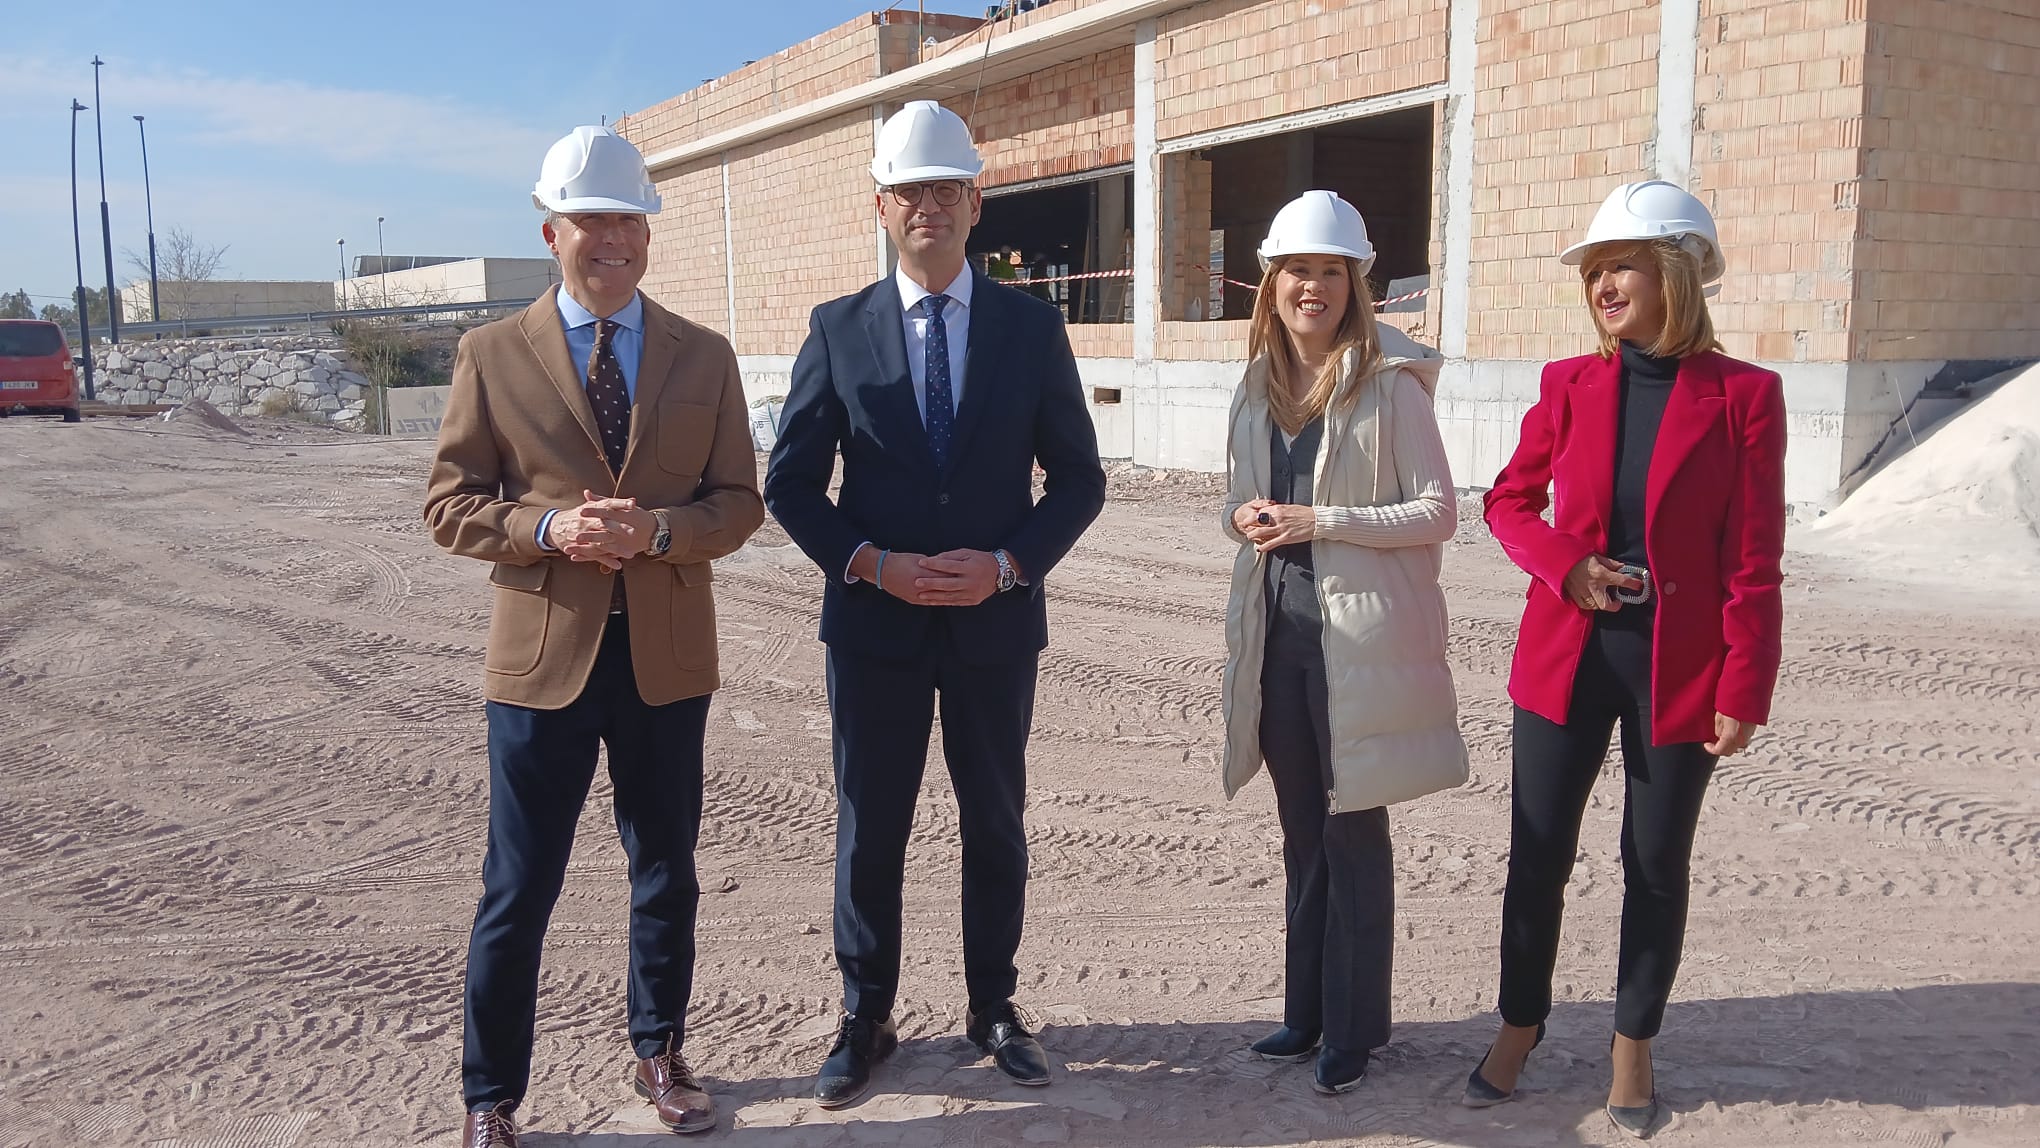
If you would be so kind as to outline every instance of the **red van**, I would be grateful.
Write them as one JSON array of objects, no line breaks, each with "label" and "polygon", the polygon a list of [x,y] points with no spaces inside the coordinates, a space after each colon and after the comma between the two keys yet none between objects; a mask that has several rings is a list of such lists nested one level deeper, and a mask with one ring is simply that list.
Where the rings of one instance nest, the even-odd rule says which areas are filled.
[{"label": "red van", "polygon": [[16,414],[60,414],[65,422],[80,421],[79,392],[73,360],[62,331],[55,323],[38,320],[0,320],[0,417]]}]

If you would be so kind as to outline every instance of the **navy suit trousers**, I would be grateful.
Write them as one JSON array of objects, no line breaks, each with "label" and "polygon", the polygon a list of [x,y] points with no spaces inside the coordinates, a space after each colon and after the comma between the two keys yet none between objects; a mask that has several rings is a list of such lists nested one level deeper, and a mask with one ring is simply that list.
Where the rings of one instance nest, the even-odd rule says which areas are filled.
[{"label": "navy suit trousers", "polygon": [[631,888],[627,1009],[629,1035],[638,1057],[651,1057],[682,1036],[693,976],[698,885],[694,858],[702,811],[704,735],[710,695],[650,707],[635,685],[626,620],[613,614],[587,686],[573,704],[555,711],[486,702],[490,765],[489,827],[481,896],[470,942],[465,985],[463,1091],[469,1110],[523,1098],[530,1074],[542,939],[562,887],[576,827],[597,766],[598,744],[607,747],[615,820],[627,856]]},{"label": "navy suit trousers", "polygon": [[895,1003],[901,967],[902,901],[906,852],[939,698],[944,753],[957,803],[962,856],[962,928],[967,999],[974,1011],[1012,997],[1018,980],[1014,960],[1021,940],[1028,858],[1023,819],[1026,783],[1025,750],[1032,718],[1039,655],[990,664],[966,664],[950,652],[947,640],[929,643],[936,651],[903,662],[873,658],[828,647],[827,678],[834,729],[834,762],[838,799],[834,920],[836,955],[844,983],[844,1006],[851,1014],[876,1018],[889,1014]]}]

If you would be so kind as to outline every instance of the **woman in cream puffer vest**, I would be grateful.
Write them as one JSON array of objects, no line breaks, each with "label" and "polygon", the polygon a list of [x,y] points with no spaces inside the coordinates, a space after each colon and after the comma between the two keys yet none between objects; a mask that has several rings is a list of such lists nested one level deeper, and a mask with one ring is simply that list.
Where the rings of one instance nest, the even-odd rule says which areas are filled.
[{"label": "woman in cream puffer vest", "polygon": [[1314,1087],[1326,1094],[1348,1091],[1362,1081],[1372,1051],[1389,1035],[1394,883],[1387,806],[1464,783],[1468,766],[1446,654],[1447,614],[1439,579],[1444,544],[1457,527],[1454,488],[1430,401],[1442,359],[1391,328],[1378,328],[1364,277],[1374,258],[1359,212],[1331,192],[1313,191],[1282,209],[1261,249],[1265,269],[1251,325],[1249,365],[1231,408],[1225,531],[1239,543],[1226,619],[1224,788],[1230,798],[1267,762],[1276,791],[1287,883],[1284,1025],[1252,1048],[1271,1061],[1315,1060]]}]

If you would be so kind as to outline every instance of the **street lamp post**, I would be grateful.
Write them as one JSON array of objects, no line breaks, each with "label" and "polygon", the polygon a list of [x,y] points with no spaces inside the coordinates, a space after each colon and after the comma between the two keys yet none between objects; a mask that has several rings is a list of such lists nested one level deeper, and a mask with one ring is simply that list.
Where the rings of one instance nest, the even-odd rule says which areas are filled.
[{"label": "street lamp post", "polygon": [[77,113],[87,109],[74,98],[71,104],[71,178],[74,231],[74,253],[77,279],[76,302],[85,379],[85,398],[90,401],[95,399],[93,362],[86,291],[83,283],[82,244],[78,210],[76,158]]},{"label": "street lamp post", "polygon": [[152,194],[150,188],[144,116],[138,114],[133,117],[137,123],[141,138],[141,146],[145,180],[145,203],[148,225],[148,248],[150,273],[152,320],[161,322],[160,296],[155,236],[153,230]]},{"label": "street lamp post", "polygon": [[339,268],[340,308],[343,312],[348,309],[347,300],[347,275],[345,255],[345,239],[341,238],[336,241],[339,249]]},{"label": "street lamp post", "polygon": [[381,304],[386,310],[388,306],[387,279],[388,268],[384,246],[383,227],[386,217],[378,215],[377,220],[378,252],[378,281],[381,288]]},{"label": "street lamp post", "polygon": [[[100,109],[94,106],[95,132],[97,143],[101,198],[100,205],[106,276],[109,335],[112,342],[119,343],[119,308],[114,276],[113,254],[111,244],[110,216],[105,189],[102,122]],[[96,55],[92,63],[94,70],[95,105],[101,104],[99,70],[103,63]]]}]

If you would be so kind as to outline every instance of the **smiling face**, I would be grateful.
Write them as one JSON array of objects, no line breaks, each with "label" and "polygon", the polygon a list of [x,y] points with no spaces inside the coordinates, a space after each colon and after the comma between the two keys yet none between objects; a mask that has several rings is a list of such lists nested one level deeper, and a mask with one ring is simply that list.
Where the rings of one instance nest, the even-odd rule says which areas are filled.
[{"label": "smiling face", "polygon": [[628,213],[580,213],[552,216],[541,228],[544,238],[560,264],[565,287],[576,301],[599,317],[608,317],[628,304],[645,272],[649,241],[649,226],[645,215]]},{"label": "smiling face", "polygon": [[1612,338],[1648,348],[1656,344],[1664,329],[1666,316],[1665,293],[1657,259],[1640,244],[1610,244],[1590,250],[1581,265],[1587,300],[1598,328]]},{"label": "smiling face", "polygon": [[1333,347],[1353,294],[1348,259],[1340,255],[1304,254],[1284,257],[1274,278],[1276,313],[1299,351],[1308,356],[1323,356]]}]

